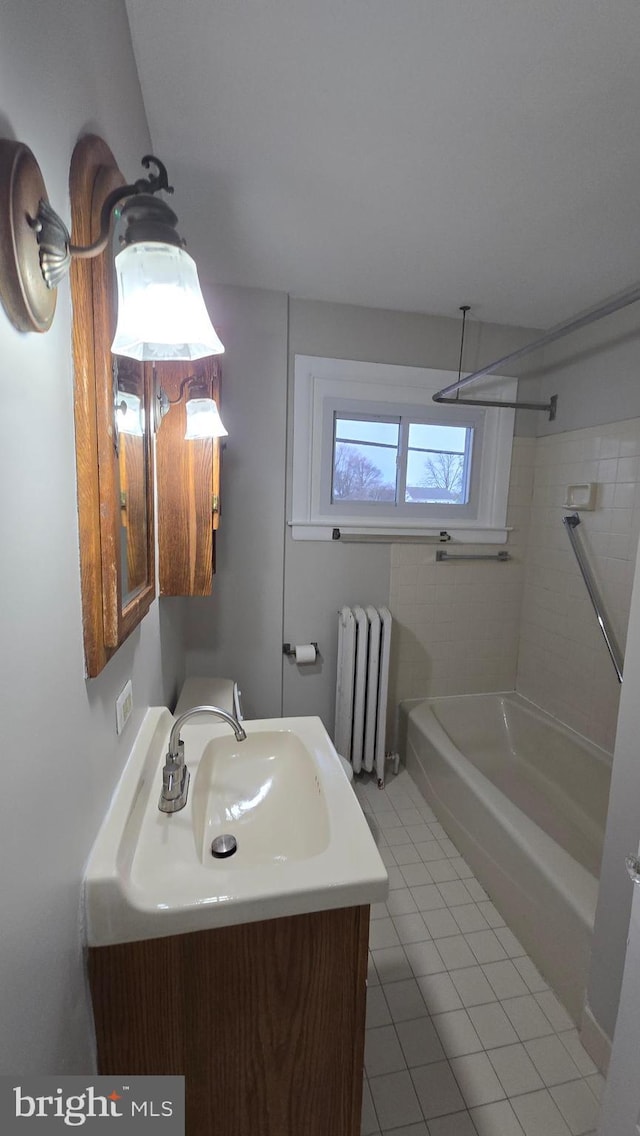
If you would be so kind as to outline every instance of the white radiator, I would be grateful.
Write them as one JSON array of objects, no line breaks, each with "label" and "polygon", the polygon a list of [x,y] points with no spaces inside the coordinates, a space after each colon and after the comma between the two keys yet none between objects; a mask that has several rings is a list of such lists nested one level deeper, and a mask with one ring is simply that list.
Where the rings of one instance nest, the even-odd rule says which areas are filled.
[{"label": "white radiator", "polygon": [[341,608],[339,613],[335,724],[334,739],[337,751],[351,763],[356,774],[363,769],[369,772],[375,771],[380,785],[384,782],[387,701],[392,617],[387,607],[378,608],[356,606]]}]

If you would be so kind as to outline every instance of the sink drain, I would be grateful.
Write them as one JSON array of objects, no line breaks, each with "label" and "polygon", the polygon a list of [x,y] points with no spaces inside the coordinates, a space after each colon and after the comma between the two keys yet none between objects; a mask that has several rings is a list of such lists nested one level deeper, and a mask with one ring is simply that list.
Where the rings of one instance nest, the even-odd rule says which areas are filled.
[{"label": "sink drain", "polygon": [[237,849],[237,842],[235,837],[230,834],[222,834],[213,839],[211,846],[211,853],[214,858],[226,858],[234,854]]}]

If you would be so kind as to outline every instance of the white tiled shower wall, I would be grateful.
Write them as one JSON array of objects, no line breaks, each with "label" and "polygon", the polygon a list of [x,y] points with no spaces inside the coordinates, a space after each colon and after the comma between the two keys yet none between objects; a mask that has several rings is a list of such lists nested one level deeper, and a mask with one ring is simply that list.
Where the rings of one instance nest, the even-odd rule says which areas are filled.
[{"label": "white tiled shower wall", "polygon": [[[435,562],[436,548],[426,544],[393,545],[391,555],[390,608],[395,621],[392,660],[392,705],[406,698],[513,689],[515,682],[536,439],[514,438],[507,522],[512,527],[507,546],[513,558],[510,562]],[[486,552],[495,555],[502,546],[463,545],[447,547],[450,552],[463,554]]]},{"label": "white tiled shower wall", "polygon": [[570,510],[563,507],[567,484],[597,482],[596,510],[582,512],[578,530],[622,650],[624,651],[640,523],[640,418],[537,439],[529,542],[522,611],[517,681],[519,691],[567,724],[606,749],[613,750],[620,689],[560,518]]},{"label": "white tiled shower wall", "polygon": [[[608,751],[613,749],[620,691],[562,522],[567,485],[593,481],[598,485],[596,510],[582,512],[579,532],[618,637],[624,648],[640,521],[640,418],[627,421],[539,438],[515,438],[509,496],[508,524],[513,527],[507,546],[514,559],[509,562],[435,563],[435,548],[427,545],[397,545],[392,548],[390,604],[396,623],[391,682],[392,705],[405,698],[515,689]],[[496,546],[465,546],[460,552],[496,551]]]}]

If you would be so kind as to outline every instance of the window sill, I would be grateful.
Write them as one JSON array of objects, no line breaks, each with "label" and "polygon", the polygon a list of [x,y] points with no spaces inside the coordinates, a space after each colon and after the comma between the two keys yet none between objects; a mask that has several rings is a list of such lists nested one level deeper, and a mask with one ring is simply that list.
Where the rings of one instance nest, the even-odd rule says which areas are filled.
[{"label": "window sill", "polygon": [[450,526],[444,527],[437,524],[432,526],[384,525],[369,526],[352,524],[334,526],[316,522],[288,522],[294,540],[313,541],[333,541],[381,543],[409,542],[439,544],[451,542],[481,544],[506,544],[510,527],[484,527],[476,523],[467,525],[458,522],[455,527]]}]

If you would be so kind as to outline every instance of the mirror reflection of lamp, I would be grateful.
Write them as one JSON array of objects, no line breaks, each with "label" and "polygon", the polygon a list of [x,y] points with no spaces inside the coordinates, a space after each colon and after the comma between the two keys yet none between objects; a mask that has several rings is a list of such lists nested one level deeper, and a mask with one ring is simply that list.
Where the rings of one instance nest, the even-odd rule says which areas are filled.
[{"label": "mirror reflection of lamp", "polygon": [[122,250],[115,259],[118,290],[118,321],[111,352],[140,360],[190,360],[221,353],[225,350],[213,327],[201,293],[195,262],[187,253],[176,228],[178,219],[166,202],[153,196],[161,190],[172,194],[165,165],[150,154],[141,159],[145,169],[155,166],[157,171],[129,185],[119,186],[106,196],[101,209],[99,237],[89,246],[74,246],[66,226],[48,202],[42,173],[31,150],[20,142],[0,138],[0,285],[0,297],[9,317],[19,330],[45,332],[50,328],[55,310],[57,286],[68,272],[72,257],[87,259],[102,254],[108,243],[113,217],[120,214],[126,222]]},{"label": "mirror reflection of lamp", "polygon": [[170,399],[164,388],[156,383],[157,425],[172,406],[177,405],[185,396],[186,424],[185,440],[227,437],[228,433],[221,419],[217,405],[210,393],[210,385],[204,377],[193,375],[182,380],[177,398]]},{"label": "mirror reflection of lamp", "polygon": [[116,411],[116,421],[118,434],[126,434],[134,436],[144,436],[144,412],[140,396],[119,390],[117,394]]}]

